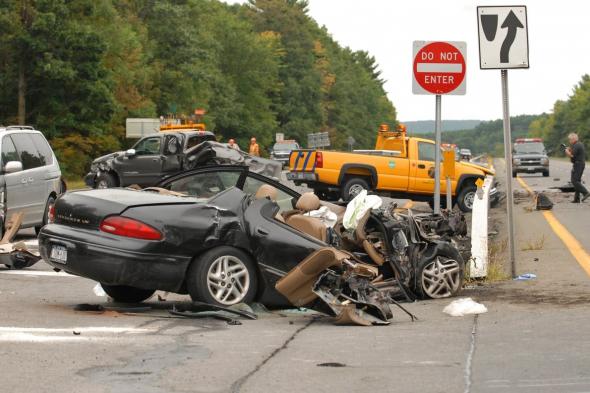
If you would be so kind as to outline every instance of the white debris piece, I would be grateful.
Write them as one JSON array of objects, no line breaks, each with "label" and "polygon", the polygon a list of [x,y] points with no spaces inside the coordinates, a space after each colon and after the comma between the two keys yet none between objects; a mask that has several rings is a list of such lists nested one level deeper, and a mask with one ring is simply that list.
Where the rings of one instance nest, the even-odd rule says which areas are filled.
[{"label": "white debris piece", "polygon": [[304,214],[307,216],[314,217],[320,219],[327,227],[332,228],[336,225],[338,218],[336,214],[330,210],[326,206],[322,206],[318,209]]},{"label": "white debris piece", "polygon": [[378,209],[382,204],[382,200],[379,196],[373,195],[367,195],[367,190],[363,190],[348,203],[343,219],[343,226],[348,230],[353,230],[357,228],[358,223],[368,210],[373,209]]},{"label": "white debris piece", "polygon": [[106,297],[107,295],[100,283],[98,283],[94,286],[93,291],[96,296],[102,297]]},{"label": "white debris piece", "polygon": [[482,304],[478,303],[474,301],[470,298],[462,298],[453,301],[447,306],[443,310],[443,312],[451,316],[462,316],[472,314],[480,314],[485,313],[489,310]]}]

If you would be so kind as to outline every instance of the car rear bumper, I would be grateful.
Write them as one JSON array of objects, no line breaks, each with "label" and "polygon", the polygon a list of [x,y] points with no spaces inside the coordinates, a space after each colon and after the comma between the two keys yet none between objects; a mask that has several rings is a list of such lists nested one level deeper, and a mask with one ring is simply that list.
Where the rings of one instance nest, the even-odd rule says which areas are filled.
[{"label": "car rear bumper", "polygon": [[[183,287],[186,272],[192,258],[184,256],[164,255],[145,251],[146,246],[151,246],[150,242],[123,238],[119,239],[102,236],[99,231],[76,228],[57,224],[49,224],[42,228],[39,237],[39,249],[43,260],[51,266],[73,274],[111,285],[124,285],[147,289],[156,289],[174,292],[180,292]],[[67,248],[67,262],[64,264],[50,258],[51,249],[55,244]],[[123,245],[130,247],[124,249]]]}]

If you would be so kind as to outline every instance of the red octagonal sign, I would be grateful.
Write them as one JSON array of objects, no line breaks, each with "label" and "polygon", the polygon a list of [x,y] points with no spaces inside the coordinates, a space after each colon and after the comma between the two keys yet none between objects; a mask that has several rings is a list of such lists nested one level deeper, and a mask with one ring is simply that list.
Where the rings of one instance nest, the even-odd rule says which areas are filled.
[{"label": "red octagonal sign", "polygon": [[434,42],[414,41],[413,84],[413,94],[465,94],[465,81],[466,67],[464,54],[466,45],[464,42]]}]

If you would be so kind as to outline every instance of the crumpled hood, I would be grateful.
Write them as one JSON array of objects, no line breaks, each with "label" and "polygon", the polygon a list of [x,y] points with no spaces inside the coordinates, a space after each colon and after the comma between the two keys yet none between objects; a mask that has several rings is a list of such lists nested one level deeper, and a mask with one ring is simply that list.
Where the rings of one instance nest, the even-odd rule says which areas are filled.
[{"label": "crumpled hood", "polygon": [[494,171],[489,168],[479,165],[472,163],[461,161],[460,164],[469,167],[481,170],[487,175],[491,175],[493,176],[495,175],[495,171]]},{"label": "crumpled hood", "polygon": [[126,152],[122,151],[117,152],[111,153],[97,158],[91,163],[96,164],[108,161],[117,157],[124,154]]}]

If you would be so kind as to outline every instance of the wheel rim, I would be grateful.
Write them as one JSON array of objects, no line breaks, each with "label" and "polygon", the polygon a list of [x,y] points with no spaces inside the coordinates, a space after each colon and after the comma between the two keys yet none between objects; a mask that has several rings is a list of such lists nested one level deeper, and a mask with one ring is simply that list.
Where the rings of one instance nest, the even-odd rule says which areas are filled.
[{"label": "wheel rim", "polygon": [[464,198],[465,205],[468,209],[472,209],[473,207],[474,200],[475,196],[475,192],[470,192],[466,194]]},{"label": "wheel rim", "polygon": [[451,296],[459,290],[462,279],[461,275],[462,273],[459,263],[455,260],[438,256],[423,269],[422,276],[422,287],[425,294],[432,298],[442,298]]},{"label": "wheel rim", "polygon": [[217,258],[211,265],[208,271],[207,278],[207,284],[209,292],[217,302],[226,305],[232,305],[241,302],[245,297],[248,292],[250,284],[249,274],[246,266],[238,257],[228,255]]},{"label": "wheel rim", "polygon": [[359,193],[365,189],[362,185],[358,184],[353,184],[349,189],[349,195],[351,198],[356,197]]},{"label": "wheel rim", "polygon": [[104,189],[109,188],[106,180],[100,180],[97,184],[97,188],[100,189]]}]

